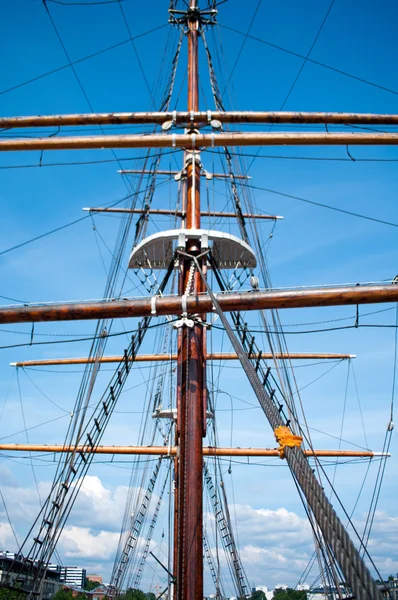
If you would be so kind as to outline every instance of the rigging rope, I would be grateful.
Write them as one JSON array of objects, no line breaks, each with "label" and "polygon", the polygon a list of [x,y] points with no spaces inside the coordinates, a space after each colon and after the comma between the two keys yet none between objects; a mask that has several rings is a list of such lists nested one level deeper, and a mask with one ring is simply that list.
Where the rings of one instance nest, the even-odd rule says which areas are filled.
[{"label": "rigging rope", "polygon": [[160,469],[162,463],[163,457],[159,457],[143,499],[139,508],[137,516],[131,515],[131,528],[121,553],[120,559],[114,566],[111,578],[109,594],[111,598],[119,597],[123,583],[127,573],[128,566],[136,547],[148,510]]},{"label": "rigging rope", "polygon": [[249,588],[246,575],[242,565],[233,534],[226,496],[224,483],[221,478],[219,485],[221,492],[221,497],[213,483],[212,478],[205,462],[203,467],[204,477],[213,507],[215,520],[226,555],[229,560],[230,570],[235,582],[236,591],[239,597],[244,597],[247,595]]},{"label": "rigging rope", "polygon": [[395,95],[398,95],[398,91],[386,87],[357,76],[326,64],[307,57],[306,56],[278,45],[272,43],[260,38],[240,31],[225,25],[218,24],[220,25],[218,26],[243,36],[247,36],[249,38],[299,58],[305,59],[309,62],[317,65],[350,78],[381,90],[386,91]]},{"label": "rigging rope", "polygon": [[[112,586],[115,594],[119,593],[120,587],[126,576],[128,570],[133,568],[131,563],[137,552],[131,552],[132,548],[136,549],[136,539],[132,545],[132,541],[135,534],[135,524],[132,523],[133,531],[129,526],[129,532],[126,539],[123,541],[123,531],[127,526],[130,518],[133,501],[132,492],[130,492],[127,499],[123,521],[120,535],[118,548],[116,553],[112,576]],[[162,152],[154,156],[150,169],[149,179],[150,183],[142,203],[144,211],[136,222],[133,246],[134,248],[145,235],[147,230],[149,211],[152,202],[155,189],[157,171],[162,157]],[[179,60],[183,37],[181,32],[179,37],[170,72],[163,101],[161,104],[161,110],[168,110],[169,108],[174,88],[175,79]],[[158,283],[152,271],[149,275],[142,268],[141,271],[135,271],[136,275],[142,272],[144,276],[144,280],[139,279],[149,287],[150,294]],[[163,365],[163,375],[160,376],[158,387],[158,392],[154,397],[154,403],[159,396],[163,384],[165,365]],[[174,270],[174,259],[169,267],[169,276]],[[138,495],[135,502],[135,507],[139,501]],[[130,482],[130,490],[132,490],[131,480]],[[151,274],[153,274],[152,281],[150,280]],[[164,288],[159,290],[161,294]],[[138,526],[142,527],[142,521]],[[155,425],[157,428],[157,419]]]},{"label": "rigging rope", "polygon": [[[294,402],[294,396],[291,386],[286,366],[281,370],[278,364],[288,362],[292,371],[291,361],[279,361],[274,356],[274,362],[283,391],[278,387],[286,401],[289,413],[289,424],[292,420],[300,428]],[[241,234],[245,241],[249,240],[240,206],[239,194],[232,167],[232,155],[226,147],[224,151],[226,155],[234,202]],[[221,100],[216,76],[213,67],[210,53],[203,34],[210,75],[210,82],[216,107],[220,110],[224,110],[223,104]],[[256,222],[252,220],[251,225],[256,243],[262,273],[266,287],[270,287],[270,281],[264,257],[262,252],[264,245],[260,243],[260,238]],[[276,338],[276,345],[281,353],[288,350],[277,311],[270,311],[271,317],[273,321],[274,329],[282,337]],[[327,547],[324,552],[322,546],[322,539],[317,533],[317,527],[313,520],[312,513],[306,509],[309,519],[313,528],[315,539],[318,539],[318,546],[324,555],[329,552]],[[274,355],[272,335],[266,320],[264,311],[260,311],[260,315],[264,325],[270,348]],[[238,331],[244,335],[242,341],[244,345],[247,331],[247,325],[243,324],[243,332],[239,330],[241,323],[239,314],[233,316]],[[242,191],[245,196],[247,211],[253,213],[253,209],[251,201],[247,194],[247,188],[242,186]],[[243,280],[240,275],[236,276],[234,271],[227,289],[239,282],[242,286]],[[268,367],[267,374],[262,374],[264,386],[269,386],[268,379],[269,371]],[[254,339],[252,336],[248,352],[249,358],[254,345]],[[253,274],[245,268],[246,278]],[[255,367],[257,372],[261,363],[257,361]],[[272,400],[275,391],[271,387],[270,392]],[[307,425],[307,439],[311,438]],[[213,264],[213,272],[218,276]],[[232,284],[233,276],[237,280]],[[251,276],[251,282],[257,279]],[[253,289],[259,285],[252,285]],[[283,408],[281,404],[279,411]],[[303,503],[306,508],[304,498]],[[299,395],[300,405],[301,400]]]},{"label": "rigging rope", "polygon": [[[363,537],[364,540],[361,545],[363,549],[363,553],[365,553],[369,540],[375,516],[386,467],[387,460],[385,459],[380,462],[375,485],[364,530]],[[397,367],[398,353],[398,302],[396,308],[396,327],[394,341],[394,355],[392,388],[390,406],[390,417],[387,426],[383,444],[383,453],[388,453],[390,447],[394,426],[394,410],[395,394]]]},{"label": "rigging rope", "polygon": [[[77,419],[71,421],[65,445],[73,448],[80,444],[85,448],[78,454],[75,449],[66,453],[65,458],[61,457],[55,474],[53,486],[43,506],[20,548],[20,553],[28,541],[37,524],[41,524],[23,564],[19,569],[19,575],[24,574],[24,585],[33,593],[43,585],[46,571],[56,544],[61,534],[89,467],[95,455],[95,450],[100,441],[118,398],[129,373],[131,362],[135,357],[146,333],[151,317],[145,317],[141,322],[137,333],[133,336],[129,347],[125,352],[124,358],[86,425],[84,425],[84,419],[88,406],[89,394],[84,405],[78,402],[76,407],[78,411],[80,423]],[[173,271],[174,262],[173,260],[160,287],[160,293],[164,290],[168,280]],[[36,560],[39,566],[33,573],[29,580],[25,564],[33,565]],[[16,564],[12,564],[7,574],[9,584],[11,573]],[[76,439],[72,438],[76,431]]]},{"label": "rigging rope", "polygon": [[133,588],[138,590],[141,581],[144,569],[145,563],[149,553],[150,545],[162,502],[164,493],[168,479],[171,473],[171,460],[169,466],[162,488],[160,492],[147,535],[146,540],[145,546],[136,575],[134,581]]},{"label": "rigging rope", "polygon": [[[286,460],[310,507],[326,542],[329,546],[339,564],[346,579],[358,600],[378,599],[382,600],[382,596],[367,567],[321,487],[301,449],[295,447],[285,449]],[[267,393],[240,342],[234,334],[227,318],[223,312],[202,271],[198,261],[194,258],[199,272],[218,316],[223,324],[232,345],[238,357],[250,383],[273,430],[280,426],[286,425],[274,403]]]},{"label": "rigging rope", "polygon": [[352,216],[363,219],[395,227],[398,227],[398,223],[391,222],[366,215],[343,209],[329,205],[293,195],[266,188],[245,183],[246,184],[241,184],[245,187],[258,190],[263,191],[285,197],[291,199],[296,200],[317,206]]}]

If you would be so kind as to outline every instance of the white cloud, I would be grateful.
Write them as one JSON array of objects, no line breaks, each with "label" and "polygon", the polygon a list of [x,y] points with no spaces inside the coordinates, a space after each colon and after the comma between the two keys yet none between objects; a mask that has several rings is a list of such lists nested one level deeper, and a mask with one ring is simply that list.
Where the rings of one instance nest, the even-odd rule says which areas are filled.
[{"label": "white cloud", "polygon": [[[372,528],[371,536],[367,547],[370,555],[376,564],[383,577],[398,573],[398,516],[391,516],[382,511],[376,511]],[[356,529],[360,532],[364,531],[365,522],[365,518],[354,522]]]},{"label": "white cloud", "polygon": [[14,548],[16,542],[11,528],[9,523],[4,522],[0,522],[0,547],[4,549]]},{"label": "white cloud", "polygon": [[[273,509],[247,504],[230,505],[230,511],[234,522],[238,524],[236,539],[240,549],[241,559],[251,584],[264,584],[271,588],[282,581],[295,586],[313,551],[312,530],[306,518],[297,511],[289,510],[282,506]],[[97,476],[87,476],[83,483],[74,509],[60,539],[58,549],[66,564],[78,564],[94,571],[101,571],[107,578],[111,571],[119,539],[119,532],[128,490],[127,486],[108,486]],[[375,516],[369,550],[383,576],[398,572],[398,516],[378,511]],[[39,511],[35,487],[25,488],[14,482],[8,471],[0,471],[0,476],[4,482],[3,489],[12,522],[21,540]],[[0,548],[15,550],[15,541],[4,513],[0,509]],[[214,514],[205,513],[210,547],[215,546],[211,532],[214,526]],[[354,523],[359,532],[363,531],[366,519],[361,515]],[[49,482],[38,482],[43,498],[50,488]],[[158,528],[153,540],[159,539],[163,523],[161,515]],[[221,565],[226,566],[222,551],[220,553]],[[152,510],[157,499],[154,495],[152,505]],[[145,535],[148,524],[141,534]]]},{"label": "white cloud", "polygon": [[[308,520],[296,513],[283,508],[273,510],[262,508],[255,509],[249,505],[230,506],[231,515],[235,514],[238,525],[238,534],[236,538],[239,543],[241,559],[250,583],[257,585],[264,584],[271,588],[283,580],[294,587],[306,567],[314,549],[312,531]],[[375,517],[371,539],[368,547],[371,555],[382,576],[386,578],[389,574],[398,572],[398,517],[389,515],[383,512],[378,512]],[[363,531],[366,518],[356,520],[355,525],[358,531]],[[214,526],[214,516],[207,514],[208,522],[212,524],[207,529],[210,533]],[[314,571],[307,583],[312,582],[316,575]]]},{"label": "white cloud", "polygon": [[248,545],[241,549],[241,554],[242,562],[246,570],[250,583],[257,585],[265,584],[271,589],[281,581],[286,580],[290,585],[294,586],[305,568],[311,556],[312,549],[308,548],[309,552],[297,548],[293,549],[283,545],[283,542],[276,547],[267,548],[254,545]]},{"label": "white cloud", "polygon": [[[306,566],[313,550],[311,528],[307,520],[293,512],[283,508],[273,510],[262,508],[256,509],[249,505],[236,505],[230,507],[231,515],[235,513],[238,526],[238,534],[236,538],[239,543],[241,560],[248,577],[250,584],[260,585],[264,584],[271,588],[283,579],[288,581],[291,585],[295,585],[299,577]],[[208,515],[209,520],[214,519]]]},{"label": "white cloud", "polygon": [[6,485],[10,486],[14,486],[18,484],[17,480],[13,474],[6,466],[2,465],[0,465],[0,481],[2,482],[2,486]]},{"label": "white cloud", "polygon": [[128,490],[127,486],[118,486],[112,490],[111,488],[105,487],[99,477],[87,475],[83,482],[77,500],[73,509],[72,519],[74,523],[96,529],[103,529],[115,531],[119,531],[121,521],[123,517]]},{"label": "white cloud", "polygon": [[300,545],[311,542],[312,538],[310,526],[307,520],[294,513],[283,508],[272,510],[263,508],[255,509],[251,506],[247,505],[235,505],[234,509],[239,529],[240,541],[241,545],[257,542],[264,544],[272,543],[277,545],[281,543],[285,547]]},{"label": "white cloud", "polygon": [[65,528],[61,536],[59,544],[59,549],[66,559],[86,559],[109,560],[114,556],[117,546],[119,538],[119,534],[107,531],[93,532],[91,529],[77,526],[71,526]]}]

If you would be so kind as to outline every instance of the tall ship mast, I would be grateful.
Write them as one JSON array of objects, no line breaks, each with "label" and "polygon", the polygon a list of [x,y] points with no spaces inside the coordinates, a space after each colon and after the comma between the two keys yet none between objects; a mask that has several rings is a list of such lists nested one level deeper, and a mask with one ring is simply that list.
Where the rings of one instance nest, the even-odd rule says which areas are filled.
[{"label": "tall ship mast", "polygon": [[[229,111],[225,108],[207,35],[218,21],[218,2],[170,2],[169,21],[178,34],[164,96],[157,111],[65,114],[0,118],[0,127],[9,132],[27,129],[30,137],[8,136],[0,139],[0,152],[67,151],[110,149],[127,185],[128,195],[120,202],[86,208],[94,226],[96,216],[121,216],[123,220],[111,258],[104,295],[100,300],[13,304],[0,308],[0,326],[30,323],[33,343],[36,323],[83,321],[96,323],[87,356],[41,358],[13,361],[13,367],[21,369],[83,365],[83,374],[62,444],[0,442],[1,452],[51,453],[56,463],[53,481],[1,585],[21,592],[28,598],[50,598],[48,575],[64,531],[96,459],[104,455],[134,457],[123,521],[107,593],[110,599],[119,598],[127,588],[139,588],[148,561],[155,561],[164,572],[165,586],[157,596],[180,600],[202,600],[205,594],[204,575],[206,568],[216,599],[227,597],[222,566],[237,598],[250,597],[252,586],[241,555],[236,525],[231,515],[225,478],[234,458],[274,457],[288,469],[310,525],[315,549],[309,563],[316,564],[325,598],[332,585],[340,599],[374,600],[383,598],[376,566],[367,545],[371,524],[361,537],[350,514],[344,509],[323,458],[340,459],[380,460],[377,484],[383,477],[393,426],[392,409],[382,452],[361,448],[341,449],[342,434],[335,449],[318,449],[313,442],[292,366],[293,361],[351,360],[352,354],[324,352],[289,352],[279,316],[279,309],[356,306],[358,325],[361,304],[398,303],[398,286],[393,278],[379,283],[273,289],[258,227],[265,222],[274,224],[282,217],[257,210],[249,198],[250,178],[243,168],[238,148],[272,146],[339,146],[346,147],[398,145],[398,114],[315,112]],[[216,422],[218,393],[224,393],[219,386],[221,366],[233,362],[260,411],[263,429],[272,433],[274,447],[239,447],[220,445]],[[121,443],[111,425],[127,385],[144,365],[150,365],[154,383],[147,382],[141,427],[135,445]],[[167,524],[168,556],[153,552],[153,536],[167,496],[170,503]],[[186,108],[171,110],[181,57],[186,48]],[[168,208],[152,206],[162,176],[176,183]],[[228,190],[227,208],[217,209],[209,200],[209,182],[223,182]],[[122,157],[114,154],[125,149],[144,149],[141,169],[125,169]],[[200,106],[202,78],[212,95],[212,108]],[[146,291],[140,298],[125,292],[126,280]],[[173,227],[152,229],[153,220],[167,216]],[[114,329],[121,319],[127,335],[121,347]],[[56,127],[57,135],[38,136],[36,131]],[[174,161],[166,170],[160,162],[169,153]],[[274,130],[275,126],[300,126],[303,130]],[[259,327],[250,325],[251,314],[259,318]],[[130,133],[130,127],[147,127],[147,131]],[[101,128],[98,134],[87,133],[89,127]],[[54,26],[51,6],[44,6]],[[224,469],[223,457],[230,459],[228,471]],[[324,131],[310,129],[320,124]],[[112,344],[115,354],[105,350]],[[110,130],[116,125],[123,133]]]}]

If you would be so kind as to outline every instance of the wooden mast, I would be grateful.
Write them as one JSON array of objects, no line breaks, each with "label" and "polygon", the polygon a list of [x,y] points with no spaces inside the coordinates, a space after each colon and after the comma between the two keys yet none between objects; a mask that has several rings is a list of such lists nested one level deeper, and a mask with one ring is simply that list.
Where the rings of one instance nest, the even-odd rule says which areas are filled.
[{"label": "wooden mast", "polygon": [[[204,427],[206,415],[206,329],[196,321],[191,326],[184,322],[178,332],[177,430],[175,448],[153,448],[153,454],[168,454],[177,456],[175,552],[174,573],[176,578],[175,599],[180,600],[203,600],[202,500],[202,471],[203,455],[265,455],[276,455],[277,450],[269,450],[237,449],[231,454],[231,449],[203,448]],[[186,18],[188,45],[188,113],[191,128],[185,135],[139,136],[108,136],[26,140],[0,140],[0,151],[81,148],[167,147],[192,148],[185,156],[186,176],[182,216],[186,221],[186,229],[200,229],[200,147],[236,145],[277,145],[398,144],[398,136],[395,132],[383,134],[308,133],[210,134],[200,135],[193,127],[207,122],[208,114],[196,120],[199,111],[198,92],[198,38],[201,19],[197,0],[188,0]],[[379,302],[398,299],[398,293],[387,285],[353,294],[350,289],[325,291],[289,296],[289,292],[270,299],[271,292],[255,294],[237,297],[232,309],[234,298],[226,298],[225,310],[254,309],[273,301],[283,308],[291,306],[321,306],[351,304],[362,302]],[[202,322],[206,321],[204,311],[212,311],[212,305],[208,298],[199,297],[205,290],[199,274],[193,270],[193,263],[189,256],[181,256],[179,266],[179,298],[174,300],[174,313],[169,312],[174,299],[167,300],[161,309],[163,300],[159,300],[158,314],[202,313]],[[38,312],[7,309],[2,313],[3,322],[22,322],[28,320],[52,320],[88,318],[97,318],[103,306],[85,307],[58,307],[47,312],[39,308]],[[329,122],[342,123],[342,115],[303,115],[299,113],[260,113],[256,116],[241,113],[225,117],[219,112],[219,119],[224,122],[301,122],[314,123]],[[365,115],[369,122],[397,124],[397,115]],[[121,121],[114,115],[97,116],[89,114],[87,122],[133,122],[127,117]],[[187,254],[200,255],[200,243],[188,237]],[[102,453],[134,453],[123,448],[102,447]],[[320,454],[315,451],[307,451],[306,456],[341,456],[344,451]],[[126,313],[129,317],[147,313],[148,306],[140,305],[134,314]],[[84,115],[72,116],[69,123],[77,116],[76,122],[82,126]],[[119,315],[130,307],[118,305]],[[199,259],[201,270],[206,271],[206,262]],[[65,447],[52,447],[54,452],[65,451]],[[57,117],[50,118],[46,125],[56,122]],[[371,456],[370,452],[366,454],[357,452],[356,456]],[[148,119],[134,122],[152,122],[148,112]],[[356,123],[358,115],[348,115]],[[41,123],[32,121],[29,126],[36,126]],[[257,214],[255,218],[270,218]],[[150,301],[150,310],[153,315],[153,305]],[[188,303],[184,298],[191,295]],[[22,126],[20,121],[13,126]],[[62,125],[68,124],[64,118]]]},{"label": "wooden mast", "polygon": [[[174,556],[175,600],[203,600],[203,524],[203,491],[202,476],[203,452],[202,445],[204,413],[205,351],[205,337],[203,325],[195,323],[192,328],[184,323],[178,333],[177,384],[177,445],[179,449],[177,468],[175,517],[176,523],[174,530],[176,535]],[[190,0],[186,15],[188,46],[188,111],[198,111],[199,98],[198,77],[198,43],[200,16],[196,0]],[[184,198],[186,205],[182,208],[186,215],[186,229],[200,229],[200,170],[199,153],[193,151],[185,154],[185,165],[187,172]],[[198,273],[193,270],[193,261],[187,257],[181,257],[179,269],[179,293],[183,295],[196,295],[204,291],[202,281]],[[187,253],[199,255],[201,248],[197,240],[187,239]],[[192,123],[189,136],[196,136]]]}]

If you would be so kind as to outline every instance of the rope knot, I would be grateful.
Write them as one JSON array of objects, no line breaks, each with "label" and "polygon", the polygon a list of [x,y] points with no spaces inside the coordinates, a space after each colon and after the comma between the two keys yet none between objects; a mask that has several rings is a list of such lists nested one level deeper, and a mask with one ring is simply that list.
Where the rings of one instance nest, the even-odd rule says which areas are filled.
[{"label": "rope knot", "polygon": [[279,426],[275,428],[274,433],[276,440],[279,444],[278,452],[281,459],[285,458],[285,447],[300,447],[303,439],[301,436],[297,436],[292,433],[288,427],[284,426]]}]

